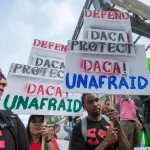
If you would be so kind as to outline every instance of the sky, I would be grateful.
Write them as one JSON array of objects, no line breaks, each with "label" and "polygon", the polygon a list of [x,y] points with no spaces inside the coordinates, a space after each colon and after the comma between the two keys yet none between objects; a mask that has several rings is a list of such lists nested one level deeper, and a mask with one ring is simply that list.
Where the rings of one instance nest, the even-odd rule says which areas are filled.
[{"label": "sky", "polygon": [[[63,44],[67,44],[67,40],[71,39],[77,23],[79,17],[84,4],[86,0],[1,0],[0,11],[0,67],[3,71],[5,75],[7,75],[10,67],[11,63],[27,64],[28,58],[32,47],[33,39],[37,38],[38,39],[50,41]],[[146,46],[150,44],[150,40],[145,38],[141,38],[137,44],[145,44]],[[150,0],[139,0],[145,3],[150,6]],[[150,50],[147,54],[147,57],[150,57]],[[134,38],[138,36],[134,35]]]}]

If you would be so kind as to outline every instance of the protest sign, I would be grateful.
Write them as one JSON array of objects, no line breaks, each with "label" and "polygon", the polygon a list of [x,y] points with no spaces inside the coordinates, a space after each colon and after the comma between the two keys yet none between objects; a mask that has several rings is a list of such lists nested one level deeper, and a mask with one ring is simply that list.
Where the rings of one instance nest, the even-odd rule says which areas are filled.
[{"label": "protest sign", "polygon": [[60,83],[58,81],[52,82],[54,83],[48,82],[46,81],[48,80],[40,79],[40,83],[38,78],[32,78],[21,76],[8,75],[7,81],[9,83],[5,91],[1,100],[1,109],[4,109],[11,110],[15,113],[20,114],[26,114],[31,115],[29,114],[50,115],[57,115],[72,116],[81,115],[82,113],[82,106],[80,98],[78,95],[73,95],[69,94],[67,98],[65,93],[62,92],[62,86],[58,84]]},{"label": "protest sign", "polygon": [[128,43],[108,43],[104,42],[90,41],[77,41],[73,40],[75,41],[68,41],[68,47],[69,51],[75,52],[78,53],[82,53],[97,54],[101,54],[105,55],[103,54],[114,55],[120,55],[135,56],[134,46],[132,44]]},{"label": "protest sign", "polygon": [[[139,95],[148,95],[149,93],[149,79],[146,61],[146,55],[145,51],[144,46],[140,45],[135,45],[135,51],[136,55],[133,59],[133,57],[118,56],[112,55],[113,56],[105,55],[96,55],[92,54],[73,53],[70,51],[68,51],[66,58],[65,77],[64,75],[63,91],[71,92],[92,93],[116,94]],[[74,69],[72,69],[72,65],[74,65]],[[84,63],[85,59],[86,57],[86,63],[85,61]]]},{"label": "protest sign", "polygon": [[[105,34],[103,34],[103,39],[105,35],[106,39],[107,38],[106,33],[110,33],[109,32],[111,29],[116,35],[116,33],[121,32],[121,36],[124,35],[123,32],[126,33],[128,42],[133,43],[132,37],[132,33],[130,21],[130,17],[128,13],[116,11],[107,11],[91,10],[85,9],[84,12],[84,16],[83,33],[83,39],[85,40],[89,40],[89,29],[92,30],[105,30]],[[108,32],[106,31],[109,30]],[[117,30],[118,32],[116,32]]]},{"label": "protest sign", "polygon": [[[55,66],[57,68],[55,68],[40,67],[27,65],[19,64],[14,64],[14,62],[11,66],[9,74],[14,75],[29,77],[41,78],[45,79],[58,80],[62,81],[64,76],[64,66],[60,66],[60,68],[58,68]],[[52,66],[54,67],[54,65]]]},{"label": "protest sign", "polygon": [[53,58],[60,59],[64,60],[65,58],[65,57],[67,50],[67,45],[55,43],[53,42],[40,40],[38,39],[34,39],[33,45],[31,51],[28,61],[28,65],[31,65],[33,60],[33,57],[36,56],[49,57]]}]

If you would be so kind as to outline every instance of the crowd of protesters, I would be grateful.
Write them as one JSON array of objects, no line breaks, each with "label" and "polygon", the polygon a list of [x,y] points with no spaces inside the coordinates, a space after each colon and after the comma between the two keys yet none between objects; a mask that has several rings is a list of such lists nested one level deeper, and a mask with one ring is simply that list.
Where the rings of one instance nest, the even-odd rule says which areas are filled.
[{"label": "crowd of protesters", "polygon": [[[87,116],[81,120],[80,116],[73,117],[69,116],[65,118],[63,127],[69,137],[64,139],[70,141],[69,150],[125,150],[132,150],[134,147],[149,146],[148,139],[143,124],[143,120],[141,115],[139,114],[137,105],[136,105],[132,96],[116,95],[116,100],[115,104],[116,109],[111,108],[111,100],[108,96],[104,97],[103,104],[99,99],[97,94],[84,93],[81,98],[83,107],[86,112],[87,110]],[[44,125],[44,116],[36,115],[32,115],[29,117],[28,124],[26,130],[23,124],[17,115],[8,110],[0,110],[0,141],[4,141],[0,144],[0,148],[3,148],[5,150],[41,150],[42,142],[42,138],[44,138],[45,148],[47,150],[60,150],[57,140],[58,139],[57,134],[60,130],[60,125],[56,124],[53,126]],[[4,91],[4,89],[7,85],[6,79],[0,69],[0,98]]]}]

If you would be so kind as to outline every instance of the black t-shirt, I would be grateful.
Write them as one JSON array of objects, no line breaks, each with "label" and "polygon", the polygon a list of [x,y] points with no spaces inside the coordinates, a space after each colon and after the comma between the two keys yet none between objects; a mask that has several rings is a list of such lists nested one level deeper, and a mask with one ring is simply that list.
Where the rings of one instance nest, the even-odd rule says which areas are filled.
[{"label": "black t-shirt", "polygon": [[[1,129],[0,132],[0,150],[16,150],[15,147],[15,142],[13,136],[8,128],[3,128],[5,129]],[[29,150],[29,145],[27,137],[27,134],[24,126],[20,119],[18,117],[16,118],[17,124],[18,128],[17,126],[18,142],[18,150]],[[2,119],[1,118],[0,116],[0,122],[2,126],[4,123]]]},{"label": "black t-shirt", "polygon": [[[89,120],[87,117],[87,133],[86,131],[87,139],[87,143],[85,143],[84,139],[81,132],[81,121],[77,124],[76,125],[73,129],[71,143],[71,150],[95,150],[98,145],[105,139],[106,135],[106,133],[110,125],[107,122],[103,117],[100,121],[95,121]],[[112,145],[112,146],[107,148],[107,150],[117,150],[117,145],[115,144],[116,145]]]}]

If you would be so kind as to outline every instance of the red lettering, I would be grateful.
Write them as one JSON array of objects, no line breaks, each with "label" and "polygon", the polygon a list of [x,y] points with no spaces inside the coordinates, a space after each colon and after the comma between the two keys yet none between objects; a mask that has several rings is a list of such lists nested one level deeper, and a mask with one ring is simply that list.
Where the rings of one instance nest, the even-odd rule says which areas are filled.
[{"label": "red lettering", "polygon": [[54,86],[48,86],[46,90],[46,94],[50,96],[54,95],[53,94],[53,92],[51,93],[49,92],[49,88],[50,89],[54,90]]},{"label": "red lettering", "polygon": [[104,18],[104,15],[105,17],[107,12],[106,11],[102,11],[101,14],[101,18]]},{"label": "red lettering", "polygon": [[111,73],[111,69],[107,69],[108,66],[112,67],[109,65],[112,65],[112,63],[107,61],[103,63],[103,70],[107,73]]},{"label": "red lettering", "polygon": [[124,20],[125,19],[126,20],[130,18],[130,17],[129,13],[126,13],[122,12],[122,16]]},{"label": "red lettering", "polygon": [[[96,129],[94,128],[90,129],[88,129],[87,132],[87,134],[86,134],[88,138],[89,138],[87,142],[89,143],[87,144],[94,145],[98,145],[99,143],[98,139],[96,137],[96,133],[95,135]],[[93,137],[94,139],[92,139]],[[95,139],[95,138],[96,138],[97,139]]]},{"label": "red lettering", "polygon": [[[92,68],[92,61],[88,60],[83,60],[83,67],[84,71],[90,71]],[[88,68],[88,66],[89,66],[89,67]]]},{"label": "red lettering", "polygon": [[98,134],[103,140],[106,136],[106,132],[101,129],[100,129],[98,133]]},{"label": "red lettering", "polygon": [[117,73],[120,74],[121,73],[119,64],[116,62],[114,64],[113,73]]},{"label": "red lettering", "polygon": [[95,18],[99,18],[99,10],[95,10],[93,14],[94,19]]},{"label": "red lettering", "polygon": [[[100,67],[99,61],[95,61],[94,66],[94,72],[101,72],[101,68]],[[96,71],[97,70],[99,71]]]},{"label": "red lettering", "polygon": [[90,129],[88,129],[86,133],[87,137],[92,138],[96,138],[96,133],[95,135],[96,129],[94,128]]},{"label": "red lettering", "polygon": [[62,97],[62,92],[60,87],[59,86],[56,90],[56,95],[55,93],[56,97],[59,93],[59,97]]},{"label": "red lettering", "polygon": [[34,39],[34,46],[40,46],[41,42],[40,40],[36,39]]},{"label": "red lettering", "polygon": [[61,51],[66,52],[67,52],[67,45],[62,45],[61,47]]},{"label": "red lettering", "polygon": [[113,11],[109,11],[108,14],[108,19],[114,19],[114,15]]},{"label": "red lettering", "polygon": [[92,15],[92,11],[87,9],[85,9],[84,12],[86,17],[91,17]]},{"label": "red lettering", "polygon": [[60,52],[61,45],[56,43],[55,48],[55,50],[59,50]]},{"label": "red lettering", "polygon": [[115,18],[116,20],[120,19],[120,21],[122,17],[121,16],[121,12],[117,11],[115,13]]},{"label": "red lettering", "polygon": [[[4,149],[5,147],[5,141],[4,140],[0,140],[0,149]],[[2,131],[0,129],[0,136],[2,136]]]},{"label": "red lettering", "polygon": [[46,48],[47,48],[47,43],[49,42],[45,41],[42,41],[41,47]]},{"label": "red lettering", "polygon": [[32,84],[29,84],[27,87],[27,94],[29,94],[29,95],[34,93],[36,90],[36,85]]},{"label": "red lettering", "polygon": [[[37,94],[38,95],[44,95],[44,90],[43,85],[40,85],[38,89]],[[40,94],[40,93],[41,93],[42,94]]]},{"label": "red lettering", "polygon": [[50,50],[53,45],[54,47],[54,43],[53,42],[49,42],[49,48]]}]

